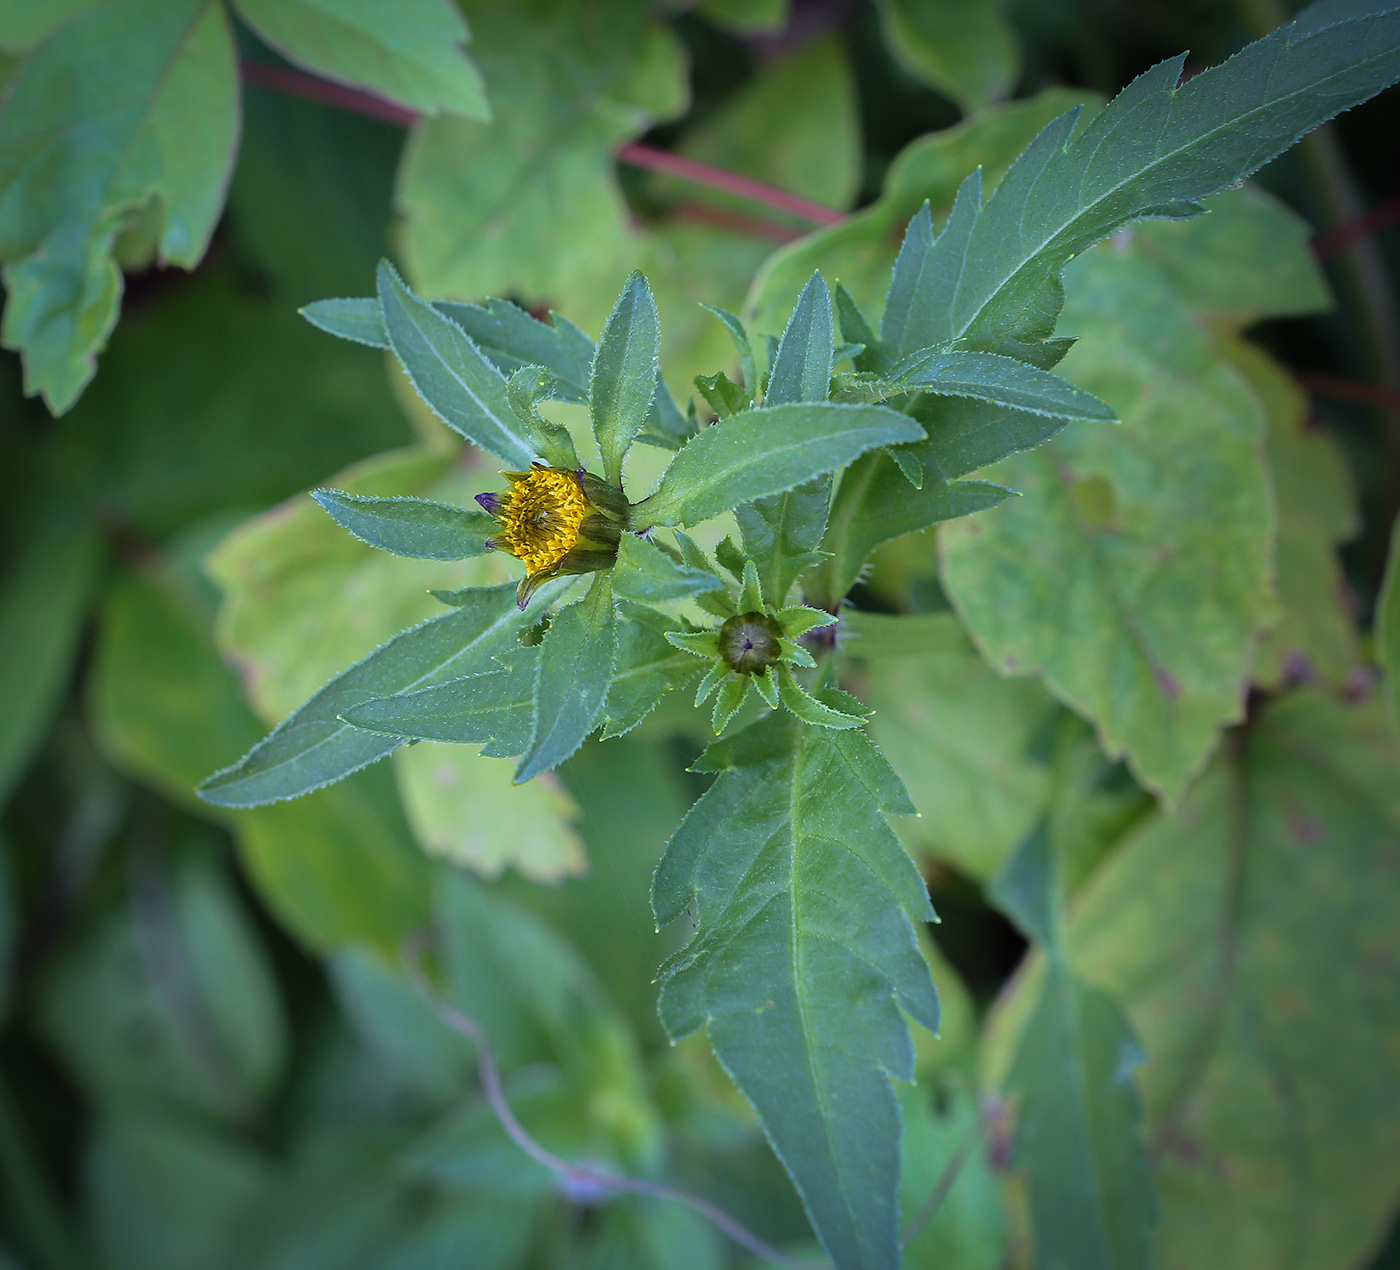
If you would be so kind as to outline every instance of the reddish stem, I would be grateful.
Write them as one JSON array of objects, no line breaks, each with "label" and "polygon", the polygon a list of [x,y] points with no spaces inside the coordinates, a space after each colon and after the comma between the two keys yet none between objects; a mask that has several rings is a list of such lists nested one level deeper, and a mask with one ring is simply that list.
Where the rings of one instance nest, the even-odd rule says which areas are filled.
[{"label": "reddish stem", "polygon": [[[818,226],[840,223],[846,217],[838,210],[744,176],[655,148],[634,143],[621,146],[617,155],[620,161],[634,167],[660,172],[738,196]],[[369,92],[333,83],[313,75],[246,59],[241,63],[242,76],[250,83],[405,126],[415,123],[417,113]]]},{"label": "reddish stem", "polygon": [[1388,409],[1400,409],[1400,392],[1369,384],[1334,378],[1329,376],[1306,375],[1299,378],[1304,387],[1317,395],[1356,402]]},{"label": "reddish stem", "polygon": [[1312,242],[1313,251],[1320,259],[1324,259],[1375,233],[1400,219],[1400,194],[1362,215],[1316,237]]}]

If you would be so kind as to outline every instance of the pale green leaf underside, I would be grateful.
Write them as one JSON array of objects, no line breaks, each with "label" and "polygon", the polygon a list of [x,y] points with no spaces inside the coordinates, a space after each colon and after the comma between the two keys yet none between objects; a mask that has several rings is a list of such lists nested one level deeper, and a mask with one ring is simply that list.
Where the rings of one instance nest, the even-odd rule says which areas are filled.
[{"label": "pale green leaf underside", "polygon": [[659,921],[667,923],[692,904],[699,931],[692,943],[662,968],[662,1020],[676,1039],[704,1025],[719,1059],[757,1110],[766,1132],[801,1193],[814,1227],[838,1266],[893,1270],[898,1266],[898,1115],[889,1077],[909,1078],[914,1054],[900,1006],[930,1030],[938,1027],[937,999],[909,923],[931,917],[925,886],[884,819],[886,814],[911,810],[899,781],[862,732],[805,726],[781,711],[708,750],[697,767],[720,774],[674,835],[653,881],[653,905]]}]

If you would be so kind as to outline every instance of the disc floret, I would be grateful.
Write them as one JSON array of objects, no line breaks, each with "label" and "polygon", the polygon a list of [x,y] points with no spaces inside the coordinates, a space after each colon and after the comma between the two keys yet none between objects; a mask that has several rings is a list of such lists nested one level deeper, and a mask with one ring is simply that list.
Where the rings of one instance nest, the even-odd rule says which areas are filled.
[{"label": "disc floret", "polygon": [[523,610],[538,587],[552,577],[589,573],[612,567],[616,559],[620,536],[628,523],[628,503],[621,491],[580,468],[571,470],[538,463],[528,472],[502,472],[511,486],[503,492],[477,495],[476,501],[497,520],[501,531],[488,545],[522,560],[527,572],[518,589],[517,602]]}]

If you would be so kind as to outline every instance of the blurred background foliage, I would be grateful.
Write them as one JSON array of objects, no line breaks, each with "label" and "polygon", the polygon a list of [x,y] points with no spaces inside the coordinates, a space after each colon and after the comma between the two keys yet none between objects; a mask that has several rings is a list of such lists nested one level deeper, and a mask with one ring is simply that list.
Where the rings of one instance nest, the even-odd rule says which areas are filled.
[{"label": "blurred background foliage", "polygon": [[[377,352],[329,339],[295,315],[310,299],[369,293],[377,257],[390,252],[425,296],[469,300],[500,294],[598,331],[625,272],[641,266],[656,290],[672,389],[730,363],[732,346],[701,300],[775,334],[814,266],[867,303],[880,297],[903,224],[926,198],[938,212],[975,165],[993,182],[1040,125],[1075,102],[1092,108],[1149,65],[1185,47],[1203,68],[1286,16],[1258,2],[728,0],[463,2],[471,40],[446,0],[415,2],[404,30],[327,27],[310,0],[246,0],[229,10],[180,0],[0,0],[1,74],[57,54],[68,22],[89,22],[84,82],[0,113],[0,243],[8,299],[0,375],[0,1001],[0,1266],[155,1270],[715,1267],[753,1263],[690,1210],[654,1199],[583,1203],[509,1143],[477,1090],[474,1055],[402,973],[404,942],[431,928],[447,995],[488,1029],[522,1123],[554,1152],[689,1187],[780,1246],[814,1251],[800,1204],[702,1040],[668,1048],[655,1015],[654,970],[688,932],[654,933],[647,890],[662,844],[702,786],[683,770],[706,738],[672,695],[641,729],[516,788],[506,762],[428,743],[297,803],[226,813],[191,793],[336,671],[436,608],[427,590],[505,580],[500,557],[451,564],[394,560],[348,538],[302,492],[311,485],[462,501],[495,478],[466,462]],[[963,1270],[1030,1264],[1028,1207],[998,1090],[1045,975],[1117,998],[1145,1050],[1140,1077],[1160,1212],[1152,1244],[1163,1268],[1400,1267],[1400,1233],[1388,1235],[1400,1190],[1400,768],[1378,697],[1370,630],[1400,485],[1400,376],[1393,226],[1329,251],[1320,267],[1306,240],[1397,197],[1393,92],[1290,153],[1200,221],[1123,233],[1073,266],[1063,332],[1083,337],[1063,369],[1119,409],[1122,428],[1079,426],[1002,468],[1024,497],[988,515],[888,543],[854,594],[859,687],[922,816],[901,826],[943,918],[925,945],[945,1003],[943,1039],[919,1038],[921,1083],[903,1089],[906,1217],[942,1195],[905,1264]],[[1044,819],[1066,872],[1065,957],[1033,954],[984,891],[1020,840]],[[23,145],[41,110],[106,109],[92,170],[24,174]],[[194,20],[201,32],[151,135],[115,118],[171,31]],[[1165,713],[1127,654],[1137,623],[1169,637],[1175,710]],[[656,161],[658,150],[797,195],[756,201]],[[1078,1167],[1068,1147],[1042,1144],[1037,1167]],[[1170,585],[1139,586],[1163,552]],[[1079,596],[1068,630],[1056,592]],[[1104,665],[1126,666],[1110,698]]]}]

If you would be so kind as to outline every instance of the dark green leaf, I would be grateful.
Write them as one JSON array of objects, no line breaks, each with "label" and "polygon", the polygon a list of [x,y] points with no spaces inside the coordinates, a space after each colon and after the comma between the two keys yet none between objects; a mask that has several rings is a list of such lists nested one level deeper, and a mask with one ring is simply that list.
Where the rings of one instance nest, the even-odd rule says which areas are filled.
[{"label": "dark green leaf", "polygon": [[561,610],[554,618],[540,647],[538,687],[534,734],[515,775],[519,783],[555,767],[574,754],[593,729],[604,706],[616,656],[616,619],[609,573],[597,573],[584,599]]},{"label": "dark green leaf", "polygon": [[488,743],[486,753],[495,756],[520,754],[529,743],[533,719],[539,655],[537,647],[518,647],[498,655],[499,668],[412,692],[368,700],[347,709],[342,716],[357,728],[387,736],[461,744]]},{"label": "dark green leaf", "polygon": [[695,377],[694,384],[704,399],[721,419],[750,408],[754,403],[747,390],[735,384],[721,371],[709,376],[701,375]]},{"label": "dark green leaf", "polygon": [[532,621],[515,603],[515,588],[511,584],[479,590],[462,597],[460,607],[400,634],[337,677],[279,725],[238,763],[208,778],[198,791],[203,799],[220,806],[248,807],[295,797],[336,781],[393,751],[402,740],[357,730],[340,718],[343,711],[360,703],[460,677],[466,670],[490,668],[492,656],[511,646],[518,632]]},{"label": "dark green leaf", "polygon": [[1385,689],[1390,705],[1393,722],[1400,728],[1400,518],[1392,531],[1388,560],[1379,598],[1377,626],[1377,647],[1380,663],[1387,676]]},{"label": "dark green leaf", "polygon": [[623,462],[653,403],[659,371],[660,331],[655,301],[645,277],[639,272],[632,273],[605,326],[596,351],[589,379],[589,403],[595,433],[603,460],[605,479],[614,484],[620,484]]},{"label": "dark green leaf", "polygon": [[824,403],[798,403],[752,409],[714,425],[692,439],[671,463],[656,494],[642,504],[637,514],[640,521],[652,524],[693,524],[744,503],[789,490],[819,475],[843,467],[865,451],[880,446],[921,439],[923,430],[912,419],[880,406],[853,406]]},{"label": "dark green leaf", "polygon": [[360,85],[422,114],[453,113],[484,120],[491,117],[479,72],[461,49],[468,39],[468,27],[457,9],[445,0],[404,0],[388,9],[374,0],[233,0],[241,17],[270,45],[285,56],[333,80]]},{"label": "dark green leaf", "polygon": [[900,782],[863,733],[805,726],[781,711],[708,749],[696,767],[720,774],[674,835],[653,881],[653,906],[659,922],[668,923],[693,904],[697,938],[662,968],[661,1015],[675,1040],[705,1026],[719,1059],[757,1110],[767,1134],[801,1193],[814,1227],[838,1267],[892,1270],[899,1265],[898,1222],[899,1116],[889,1078],[910,1079],[914,1054],[901,1006],[932,1031],[938,1027],[938,1001],[909,923],[932,918],[924,884],[885,821],[885,814],[911,811]]},{"label": "dark green leaf", "polygon": [[814,273],[805,286],[783,334],[770,368],[765,404],[771,406],[797,402],[823,402],[828,399],[832,372],[834,331],[830,295],[819,273]]},{"label": "dark green leaf", "polygon": [[1056,375],[1000,354],[961,351],[941,352],[930,350],[909,356],[889,373],[907,385],[940,396],[970,397],[1013,409],[1065,419],[1086,419],[1112,422],[1116,417],[1111,408],[1091,394]]},{"label": "dark green leaf", "polygon": [[956,101],[968,113],[1007,95],[1015,86],[1021,60],[1016,35],[1001,0],[966,5],[957,0],[879,0],[878,6],[886,39],[899,63],[911,73]]},{"label": "dark green leaf", "polygon": [[831,498],[830,478],[823,476],[785,493],[736,507],[735,514],[747,556],[758,562],[761,589],[765,600],[775,607],[782,607],[794,581],[801,572],[820,564],[826,557],[816,549],[826,528]]},{"label": "dark green leaf", "polygon": [[750,395],[750,400],[757,387],[757,377],[756,364],[750,340],[743,323],[736,315],[725,310],[708,304],[701,305],[718,318],[732,339],[739,359],[740,372],[744,387]]},{"label": "dark green leaf", "polygon": [[509,404],[505,379],[460,327],[412,293],[386,261],[381,263],[378,277],[380,302],[390,343],[417,391],[434,412],[459,433],[518,469],[527,470],[539,454],[541,440],[528,425],[518,419]]},{"label": "dark green leaf", "polygon": [[678,649],[666,640],[665,632],[683,629],[680,624],[643,605],[623,601],[619,606],[617,659],[604,708],[605,722],[602,739],[620,736],[637,726],[657,705],[662,695],[692,679],[701,665],[692,655]]},{"label": "dark green leaf", "polygon": [[[883,541],[944,521],[969,515],[995,506],[1013,495],[1011,490],[983,482],[946,482],[927,471],[921,488],[914,490],[888,453],[877,452],[860,458],[843,476],[832,505],[824,546],[832,557],[819,569],[819,588],[824,603],[838,601],[852,586],[869,554]],[[926,447],[910,447],[915,456]]]},{"label": "dark green leaf", "polygon": [[356,495],[329,489],[312,490],[312,497],[343,527],[362,542],[399,555],[421,559],[454,560],[480,555],[491,549],[487,543],[499,527],[490,515],[414,497],[377,497]]},{"label": "dark green leaf", "polygon": [[620,598],[644,604],[653,604],[686,598],[704,592],[722,589],[723,582],[708,570],[692,568],[676,561],[653,542],[633,534],[624,534],[620,540],[617,564],[612,574],[614,591]]},{"label": "dark green leaf", "polygon": [[924,242],[925,228],[910,255],[920,260],[918,308],[884,336],[899,355],[963,338],[984,349],[1007,337],[1046,338],[1054,324],[1056,279],[1068,260],[1133,219],[1150,216],[1186,216],[1199,211],[1196,201],[1246,177],[1320,123],[1374,95],[1400,76],[1400,12],[1390,0],[1318,0],[1295,19],[1218,66],[1180,82],[1184,56],[1167,60],[1141,75],[1074,137],[1076,113],[1068,113],[1045,128],[1016,162],[983,208],[978,175],[964,183],[948,224],[935,245]]}]

